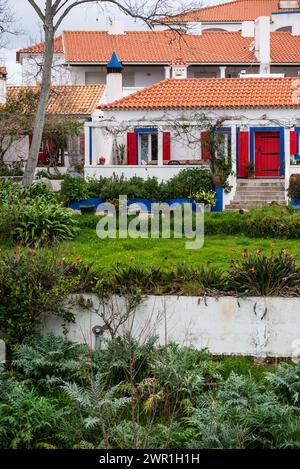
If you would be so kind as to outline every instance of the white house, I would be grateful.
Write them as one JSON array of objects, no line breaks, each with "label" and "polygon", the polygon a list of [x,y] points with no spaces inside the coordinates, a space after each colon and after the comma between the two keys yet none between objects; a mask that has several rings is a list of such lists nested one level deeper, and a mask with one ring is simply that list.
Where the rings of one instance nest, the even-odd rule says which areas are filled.
[{"label": "white house", "polygon": [[[123,65],[123,93],[126,95],[170,77],[170,62],[177,57],[181,57],[190,65],[187,72],[189,78],[238,77],[241,72],[252,73],[283,73],[287,76],[297,76],[300,70],[300,12],[298,1],[282,2],[275,0],[236,0],[236,1],[203,9],[187,15],[180,20],[169,19],[164,22],[173,21],[175,30],[170,30],[165,23],[154,31],[125,31],[121,22],[113,21],[107,31],[65,31],[56,39],[54,53],[53,82],[57,84],[106,84],[106,65],[114,50]],[[22,66],[23,84],[28,86],[39,81],[44,48],[44,44],[36,44],[17,51],[17,60]],[[258,17],[265,17],[263,28]],[[184,28],[178,35],[178,29],[182,24]]]},{"label": "white house", "polygon": [[271,31],[286,31],[295,32],[299,30],[300,12],[300,4],[299,0],[234,0],[228,2],[202,8],[196,9],[188,13],[172,17],[165,18],[162,22],[180,26],[193,25],[196,31],[199,27],[203,30],[241,31],[243,27],[243,22],[248,22],[250,26],[259,16],[267,16],[271,18]]},{"label": "white house", "polygon": [[[254,184],[252,180],[248,182],[248,166],[251,161],[255,167],[255,182],[257,195],[263,186],[270,186],[270,194],[265,187],[260,195],[264,195],[264,203],[275,201],[283,203],[285,199],[284,189],[287,185],[291,173],[300,172],[300,168],[297,164],[299,158],[300,112],[300,78],[265,78],[260,76],[253,78],[214,78],[210,79],[186,78],[188,65],[181,61],[174,61],[172,68],[172,78],[168,79],[113,102],[102,104],[94,114],[91,121],[85,124],[86,145],[85,162],[85,175],[89,177],[110,176],[114,173],[128,177],[135,175],[143,177],[155,176],[162,180],[172,176],[185,167],[208,165],[210,157],[205,146],[206,131],[201,131],[199,116],[203,114],[214,123],[218,123],[218,131],[225,134],[224,152],[231,156],[233,175],[231,179],[232,191],[224,198],[224,205],[238,206],[241,193]],[[108,65],[107,88],[107,95],[119,97],[122,93],[122,66],[114,56],[114,61]],[[125,165],[119,165],[116,156],[117,145],[125,145],[126,154]],[[259,200],[253,193],[252,204],[258,204]],[[105,165],[99,165],[99,157],[105,157]]]}]

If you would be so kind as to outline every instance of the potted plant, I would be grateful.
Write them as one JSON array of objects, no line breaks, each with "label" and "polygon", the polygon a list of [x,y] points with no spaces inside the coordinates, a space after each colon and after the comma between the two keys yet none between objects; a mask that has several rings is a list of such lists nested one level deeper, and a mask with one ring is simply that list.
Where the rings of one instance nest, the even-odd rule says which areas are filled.
[{"label": "potted plant", "polygon": [[207,212],[211,211],[211,207],[215,205],[216,201],[216,193],[212,191],[207,191],[201,190],[203,191],[199,191],[192,195],[195,202],[200,204],[200,203],[204,204],[205,210]]},{"label": "potted plant", "polygon": [[100,156],[98,159],[98,165],[105,165],[106,159],[104,156]]},{"label": "potted plant", "polygon": [[222,185],[221,177],[218,175],[214,175],[213,178],[213,180],[215,187],[221,187]]},{"label": "potted plant", "polygon": [[254,178],[255,172],[255,166],[253,161],[249,161],[248,165],[247,166],[247,172],[248,178]]}]

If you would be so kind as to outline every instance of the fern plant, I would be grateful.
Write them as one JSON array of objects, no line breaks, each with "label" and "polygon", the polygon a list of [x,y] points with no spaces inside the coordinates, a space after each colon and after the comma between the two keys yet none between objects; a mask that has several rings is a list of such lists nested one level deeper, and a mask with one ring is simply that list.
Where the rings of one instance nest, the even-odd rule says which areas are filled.
[{"label": "fern plant", "polygon": [[48,334],[35,340],[33,344],[26,344],[16,345],[12,351],[12,366],[21,374],[24,379],[34,383],[39,388],[49,391],[56,389],[66,380],[83,384],[86,383],[91,371],[91,353],[86,346],[74,343],[63,337],[57,337],[52,334]]}]

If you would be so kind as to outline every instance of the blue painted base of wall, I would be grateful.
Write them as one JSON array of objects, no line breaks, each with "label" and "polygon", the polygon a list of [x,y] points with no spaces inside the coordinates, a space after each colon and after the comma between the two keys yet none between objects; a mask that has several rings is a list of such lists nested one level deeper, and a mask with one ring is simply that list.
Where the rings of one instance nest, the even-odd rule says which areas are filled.
[{"label": "blue painted base of wall", "polygon": [[97,198],[89,198],[79,201],[74,201],[69,203],[68,206],[70,208],[74,210],[80,210],[80,206],[93,205],[97,206],[105,201],[105,199]]},{"label": "blue painted base of wall", "polygon": [[224,189],[221,187],[217,187],[215,188],[216,196],[216,203],[214,207],[212,207],[212,212],[222,212],[223,210],[223,199]]},{"label": "blue painted base of wall", "polygon": [[300,199],[298,199],[292,198],[290,204],[292,206],[298,211],[300,211]]},{"label": "blue painted base of wall", "polygon": [[[151,207],[152,201],[150,199],[140,198],[131,198],[133,199],[128,199],[128,206],[135,204],[143,204],[146,208],[147,206],[147,211],[149,212],[151,211]],[[142,208],[144,208],[143,206]]]},{"label": "blue painted base of wall", "polygon": [[[69,203],[68,207],[74,210],[80,210],[80,206],[93,205],[97,206],[100,204],[105,202],[105,199],[101,198],[89,198],[79,201],[74,201]],[[213,212],[223,212],[223,189],[217,186],[216,191],[216,205],[212,209]],[[151,205],[153,202],[152,200],[143,198],[133,198],[128,200],[128,206],[135,204],[142,204],[146,207],[149,212],[151,211]],[[174,198],[165,203],[171,205],[176,203],[182,205],[186,203],[192,204],[192,208],[195,213],[196,209],[196,203],[189,198]]]}]

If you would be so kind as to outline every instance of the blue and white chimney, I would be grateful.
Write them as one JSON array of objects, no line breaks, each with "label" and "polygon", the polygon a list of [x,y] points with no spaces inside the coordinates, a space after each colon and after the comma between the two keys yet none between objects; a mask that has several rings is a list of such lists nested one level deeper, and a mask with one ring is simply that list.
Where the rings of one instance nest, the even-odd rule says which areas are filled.
[{"label": "blue and white chimney", "polygon": [[123,98],[123,81],[122,72],[123,68],[122,64],[119,60],[115,52],[114,51],[110,60],[107,65],[106,93],[106,103],[110,103],[119,99]]}]

